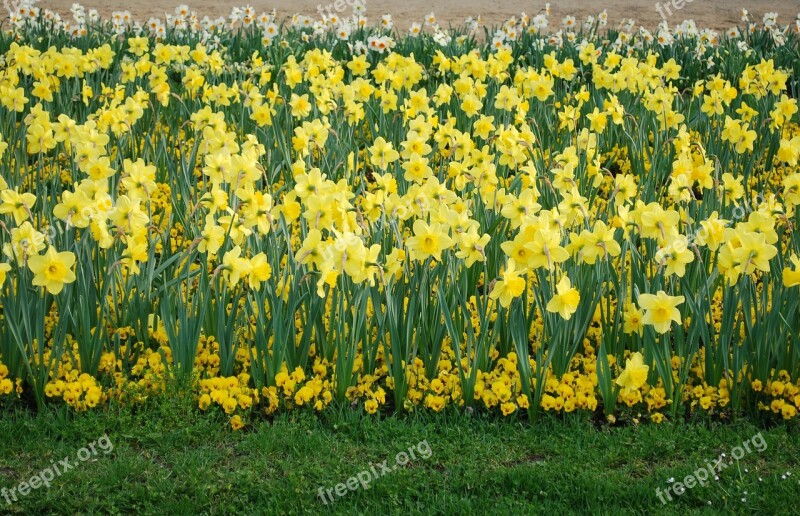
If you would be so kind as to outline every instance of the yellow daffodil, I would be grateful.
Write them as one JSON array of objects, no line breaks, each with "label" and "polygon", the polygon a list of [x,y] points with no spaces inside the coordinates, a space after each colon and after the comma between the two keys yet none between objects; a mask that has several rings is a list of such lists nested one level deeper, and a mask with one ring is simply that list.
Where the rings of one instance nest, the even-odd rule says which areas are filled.
[{"label": "yellow daffodil", "polygon": [[684,296],[670,296],[662,290],[654,294],[640,294],[638,299],[640,307],[644,309],[645,313],[642,322],[646,324],[652,325],[657,332],[662,334],[669,331],[673,322],[681,324],[681,314],[677,307],[685,301]]},{"label": "yellow daffodil", "polygon": [[631,391],[638,390],[646,383],[649,369],[649,366],[645,365],[642,353],[636,352],[631,355],[626,361],[626,366],[620,376],[616,379],[616,383],[626,391]]},{"label": "yellow daffodil", "polygon": [[557,293],[552,296],[546,307],[548,312],[557,313],[565,320],[569,320],[577,310],[580,299],[580,294],[571,284],[570,279],[564,274],[556,287]]},{"label": "yellow daffodil", "polygon": [[45,287],[48,292],[54,295],[60,294],[65,284],[73,283],[76,278],[75,274],[72,269],[76,259],[74,254],[68,251],[56,252],[55,248],[50,246],[44,255],[39,255],[29,258],[28,262],[28,266],[34,274],[33,285]]},{"label": "yellow daffodil", "polygon": [[431,257],[437,260],[442,260],[441,253],[452,246],[453,242],[444,226],[434,223],[430,225],[421,220],[416,220],[413,226],[414,236],[408,239],[406,244],[409,251],[409,255],[412,260],[423,261],[428,258]]},{"label": "yellow daffodil", "polygon": [[490,299],[498,300],[503,307],[508,308],[512,300],[521,296],[525,289],[526,285],[525,279],[520,276],[520,272],[515,269],[514,260],[508,260],[505,270],[501,272],[501,278],[495,284],[490,294]]}]

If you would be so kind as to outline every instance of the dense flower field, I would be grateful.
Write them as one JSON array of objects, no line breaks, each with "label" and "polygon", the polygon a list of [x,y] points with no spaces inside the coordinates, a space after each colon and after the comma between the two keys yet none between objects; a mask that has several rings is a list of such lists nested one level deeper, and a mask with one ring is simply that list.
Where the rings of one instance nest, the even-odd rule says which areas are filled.
[{"label": "dense flower field", "polygon": [[525,15],[485,31],[477,19],[447,31],[433,17],[401,34],[387,15],[375,26],[363,16],[319,21],[300,16],[285,21],[237,8],[228,19],[200,20],[183,6],[166,19],[136,25],[125,12],[104,21],[76,5],[70,23],[31,4],[15,5],[0,37],[0,313],[0,403],[67,404],[80,412],[110,403],[142,403],[176,383],[193,391],[201,410],[223,410],[237,430],[256,414],[347,404],[370,413],[460,408],[535,418],[545,413],[651,420],[747,415],[792,420],[800,408],[800,224],[800,129],[796,97],[800,91],[800,20],[784,27],[771,15],[721,35],[688,22],[651,33],[627,23],[610,29],[604,15],[584,21]]}]

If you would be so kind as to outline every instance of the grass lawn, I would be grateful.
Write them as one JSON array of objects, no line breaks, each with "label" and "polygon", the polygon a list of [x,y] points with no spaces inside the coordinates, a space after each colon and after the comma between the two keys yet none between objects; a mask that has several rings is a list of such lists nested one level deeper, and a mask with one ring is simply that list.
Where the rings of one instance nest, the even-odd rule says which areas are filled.
[{"label": "grass lawn", "polygon": [[[800,484],[800,441],[797,430],[781,426],[766,430],[749,423],[630,426],[598,429],[586,421],[545,420],[532,424],[451,413],[378,420],[347,411],[329,411],[320,415],[298,413],[252,424],[240,432],[232,432],[223,417],[199,413],[190,402],[170,402],[155,400],[137,409],[112,409],[77,415],[54,411],[37,416],[17,409],[7,409],[0,419],[0,486],[10,490],[67,457],[72,468],[43,486],[9,504],[0,497],[0,513],[53,513],[222,514],[335,512],[340,513],[531,513],[576,511],[593,513],[724,512],[779,514],[798,511],[796,502]],[[675,496],[675,484],[724,453],[732,464],[706,483]],[[753,444],[740,461],[731,461],[732,450],[746,442]],[[347,480],[360,474],[370,488],[346,489]],[[662,504],[655,490],[670,488],[673,501]],[[333,501],[323,504],[318,488],[331,489]],[[407,464],[397,454],[411,448],[418,452]]]}]

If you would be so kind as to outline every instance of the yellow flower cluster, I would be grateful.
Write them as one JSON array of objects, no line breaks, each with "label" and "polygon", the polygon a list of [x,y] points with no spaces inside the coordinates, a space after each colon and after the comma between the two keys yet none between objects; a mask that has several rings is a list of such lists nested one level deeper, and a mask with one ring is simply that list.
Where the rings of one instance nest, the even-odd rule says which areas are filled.
[{"label": "yellow flower cluster", "polygon": [[0,363],[0,397],[4,397],[9,396],[14,392],[14,380],[8,377],[9,373],[8,367]]},{"label": "yellow flower cluster", "polygon": [[[249,377],[245,372],[238,377],[218,377],[199,381],[199,390],[200,394],[198,402],[199,408],[205,411],[213,404],[221,407],[225,414],[233,416],[237,411],[245,412],[249,411],[253,405],[258,403],[259,395],[257,390],[248,387]],[[238,423],[230,422],[235,428]]]},{"label": "yellow flower cluster", "polygon": [[[72,359],[73,353],[63,355],[56,376],[45,387],[45,395],[49,398],[61,399],[69,406],[78,411],[85,411],[107,402],[108,396],[101,383],[93,376],[86,373],[81,373],[80,362],[79,358]],[[72,348],[76,354],[78,350],[77,344],[73,343]]]},{"label": "yellow flower cluster", "polygon": [[14,22],[13,41],[0,38],[0,247],[0,352],[9,366],[0,370],[0,396],[30,388],[39,406],[47,397],[83,411],[107,402],[138,403],[165,392],[175,378],[187,379],[202,411],[218,407],[238,430],[251,414],[350,404],[369,413],[475,407],[507,416],[524,413],[645,413],[654,423],[689,412],[725,417],[731,412],[762,408],[788,420],[797,418],[800,261],[800,171],[800,128],[792,65],[771,47],[754,51],[712,34],[627,35],[608,46],[593,28],[585,41],[541,36],[530,18],[509,21],[485,46],[465,37],[411,35],[397,43],[376,27],[363,42],[347,45],[341,35],[326,40],[300,26],[263,40],[257,29],[277,31],[269,18],[198,42],[181,32],[137,34],[115,21],[113,37],[70,32],[43,49],[38,26]]},{"label": "yellow flower cluster", "polygon": [[766,411],[770,411],[781,416],[784,420],[789,420],[797,417],[800,406],[800,380],[793,383],[791,377],[787,371],[783,370],[778,372],[778,379],[774,381],[768,381],[766,385],[762,385],[759,380],[754,380],[752,386],[754,391],[761,393],[766,399],[763,401],[759,401],[759,408]]}]

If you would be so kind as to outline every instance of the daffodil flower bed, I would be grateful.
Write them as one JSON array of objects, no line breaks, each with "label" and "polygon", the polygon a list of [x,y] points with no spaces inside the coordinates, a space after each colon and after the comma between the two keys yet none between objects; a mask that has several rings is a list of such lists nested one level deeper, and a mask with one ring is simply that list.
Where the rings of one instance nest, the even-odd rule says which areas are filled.
[{"label": "daffodil flower bed", "polygon": [[547,413],[663,421],[690,416],[732,418],[742,415],[794,420],[800,407],[800,214],[800,128],[797,111],[800,22],[782,27],[772,16],[722,35],[688,24],[650,31],[606,28],[604,16],[547,30],[548,15],[523,16],[482,34],[477,20],[447,31],[430,19],[401,36],[389,17],[372,27],[361,12],[353,18],[317,21],[299,15],[283,23],[273,15],[235,8],[229,20],[201,20],[182,6],[174,16],[140,25],[122,12],[105,21],[75,6],[71,23],[30,3],[20,5],[0,38],[0,314],[0,401],[22,398],[40,406],[62,402],[81,412],[110,402],[142,403],[176,381],[194,392],[201,410],[223,410],[236,430],[257,414],[350,405],[369,414],[459,408],[535,418]]}]

